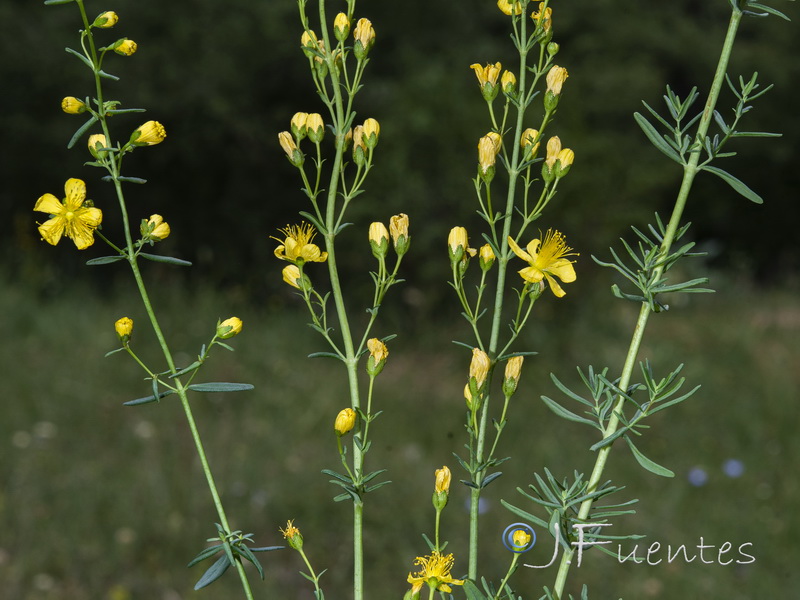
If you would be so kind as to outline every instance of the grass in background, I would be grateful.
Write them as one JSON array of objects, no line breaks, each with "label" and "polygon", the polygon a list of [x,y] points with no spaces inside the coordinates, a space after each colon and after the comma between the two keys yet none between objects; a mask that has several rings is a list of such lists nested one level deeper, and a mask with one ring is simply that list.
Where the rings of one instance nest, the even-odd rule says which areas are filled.
[{"label": "grass in background", "polygon": [[[38,301],[31,290],[3,280],[0,360],[4,366],[0,429],[0,584],[3,598],[27,600],[230,598],[238,594],[238,582],[227,578],[196,594],[190,590],[203,569],[183,569],[214,530],[212,509],[179,404],[170,399],[134,409],[121,403],[150,393],[135,365],[122,354],[102,357],[117,345],[112,323],[123,315],[128,291],[115,290],[102,297],[79,288]],[[707,544],[752,542],[756,563],[742,566],[664,561],[656,566],[624,564],[593,551],[586,555],[578,573],[593,598],[780,598],[800,583],[796,568],[800,522],[795,512],[800,496],[795,464],[800,452],[797,428],[800,351],[800,308],[792,291],[770,291],[714,281],[721,293],[690,298],[688,303],[654,319],[642,357],[652,359],[658,373],[665,373],[687,355],[686,383],[704,385],[693,399],[659,415],[661,422],[639,445],[650,457],[677,472],[674,480],[660,479],[642,470],[622,446],[613,451],[608,476],[640,500],[636,515],[619,520],[616,528],[648,535],[639,548],[651,543],[696,545],[701,535]],[[243,333],[232,341],[237,353],[215,352],[201,379],[253,382],[254,393],[193,395],[198,422],[234,527],[254,532],[258,545],[282,544],[277,528],[293,517],[304,535],[306,549],[316,569],[329,568],[322,581],[331,598],[346,586],[350,573],[349,504],[330,502],[336,492],[319,470],[338,467],[332,423],[337,412],[349,403],[343,376],[332,362],[305,357],[322,346],[299,311],[272,313],[225,291],[195,293],[167,284],[159,290],[167,331],[179,331],[190,320],[207,323],[209,336],[217,319],[236,314],[245,321]],[[447,463],[460,478],[452,452],[460,452],[463,378],[469,359],[449,343],[464,329],[454,322],[452,336],[400,332],[381,380],[378,401],[384,414],[375,424],[374,468],[387,467],[393,484],[378,491],[366,505],[367,589],[375,599],[402,597],[413,558],[426,548],[419,534],[433,529],[430,502],[434,470]],[[591,467],[589,430],[559,420],[537,397],[556,394],[549,372],[572,385],[574,364],[599,366],[598,357],[617,368],[634,310],[604,294],[572,304],[593,307],[564,320],[564,307],[551,303],[554,318],[540,320],[521,344],[541,352],[527,362],[502,447],[515,458],[504,464],[504,475],[489,488],[482,552],[497,558],[484,564],[495,579],[504,572],[509,554],[500,547],[500,532],[516,519],[498,504],[500,498],[530,509],[516,491],[546,466],[562,477],[576,466]],[[257,596],[290,600],[312,598],[295,552],[282,551],[263,555],[268,581],[254,584]],[[467,489],[455,485],[442,530],[456,556],[455,575],[466,570]],[[548,579],[538,570],[520,569],[513,585],[525,598],[537,598]],[[157,357],[142,315],[135,311],[134,346],[145,356]],[[524,558],[535,565],[547,563],[553,547],[541,531],[538,546]],[[178,362],[190,363],[203,339],[174,340],[186,353]],[[734,478],[723,467],[736,460],[745,470]]]}]

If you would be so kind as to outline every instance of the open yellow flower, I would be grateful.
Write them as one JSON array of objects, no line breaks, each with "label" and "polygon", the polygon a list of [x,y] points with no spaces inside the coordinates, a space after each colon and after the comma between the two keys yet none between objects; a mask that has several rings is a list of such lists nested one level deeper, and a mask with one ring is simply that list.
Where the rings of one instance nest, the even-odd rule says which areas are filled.
[{"label": "open yellow flower", "polygon": [[537,283],[546,279],[553,293],[558,297],[562,297],[566,294],[553,276],[557,277],[564,283],[570,283],[576,281],[576,274],[572,262],[566,256],[577,256],[566,244],[564,236],[559,232],[548,229],[543,240],[534,239],[527,245],[526,252],[519,247],[512,237],[508,236],[508,243],[514,253],[520,258],[528,262],[529,266],[518,272],[524,280],[531,283]]},{"label": "open yellow flower", "polygon": [[412,584],[411,594],[417,594],[425,583],[426,584],[437,591],[452,592],[450,585],[463,585],[463,580],[458,580],[451,577],[450,572],[454,562],[453,554],[442,555],[435,550],[430,556],[418,557],[415,559],[414,564],[420,566],[421,570],[415,575],[409,573],[407,581]]},{"label": "open yellow flower", "polygon": [[[280,230],[286,236],[281,245],[276,248],[274,252],[276,257],[298,265],[302,265],[306,262],[323,262],[327,259],[328,253],[322,252],[318,246],[312,242],[316,232],[313,226],[304,222],[298,226],[288,226],[284,229]],[[282,240],[274,237],[271,239]]]},{"label": "open yellow flower", "polygon": [[64,234],[71,239],[79,250],[85,249],[94,243],[93,232],[100,224],[102,220],[102,214],[101,210],[92,206],[85,206],[86,188],[84,181],[72,177],[65,184],[65,199],[61,202],[52,194],[46,193],[38,199],[33,210],[50,214],[51,218],[43,224],[39,225],[38,230],[43,239],[51,245],[56,245]]}]

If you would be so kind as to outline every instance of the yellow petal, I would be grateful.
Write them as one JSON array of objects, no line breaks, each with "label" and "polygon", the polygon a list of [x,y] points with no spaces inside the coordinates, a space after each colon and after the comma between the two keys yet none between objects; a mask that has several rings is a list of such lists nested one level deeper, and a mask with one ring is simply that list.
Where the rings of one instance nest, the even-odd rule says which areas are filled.
[{"label": "yellow petal", "polygon": [[566,295],[565,293],[556,280],[547,273],[544,274],[550,287],[555,296],[560,298]]},{"label": "yellow petal", "polygon": [[527,246],[527,251],[532,257],[531,262],[535,261],[539,253],[539,249],[541,242],[539,239],[533,239]]},{"label": "yellow petal", "polygon": [[55,246],[60,240],[64,231],[64,219],[59,217],[55,217],[38,226],[38,230],[43,239],[48,243]]},{"label": "yellow petal", "polygon": [[576,274],[572,262],[567,259],[558,259],[551,264],[548,268],[547,271],[561,279],[562,282],[569,283],[576,281]]},{"label": "yellow petal", "polygon": [[84,181],[74,178],[72,178],[66,181],[65,188],[66,195],[65,204],[67,210],[74,211],[81,207],[86,197],[86,187]]},{"label": "yellow petal", "polygon": [[530,255],[521,249],[513,239],[510,235],[508,241],[510,247],[515,254],[520,258],[530,263],[534,260]]},{"label": "yellow petal", "polygon": [[102,218],[102,211],[99,209],[94,207],[90,207],[82,210],[77,216],[80,221],[91,228],[95,228],[100,225]]},{"label": "yellow petal", "polygon": [[522,278],[526,281],[533,283],[538,283],[547,274],[543,274],[539,269],[531,266],[518,271]]},{"label": "yellow petal", "polygon": [[62,204],[54,195],[48,193],[41,196],[37,201],[34,207],[33,211],[43,212],[49,214],[58,214],[64,211],[64,207]]},{"label": "yellow petal", "polygon": [[94,243],[93,233],[93,229],[75,224],[68,233],[69,237],[73,240],[78,250],[82,250],[90,246]]}]

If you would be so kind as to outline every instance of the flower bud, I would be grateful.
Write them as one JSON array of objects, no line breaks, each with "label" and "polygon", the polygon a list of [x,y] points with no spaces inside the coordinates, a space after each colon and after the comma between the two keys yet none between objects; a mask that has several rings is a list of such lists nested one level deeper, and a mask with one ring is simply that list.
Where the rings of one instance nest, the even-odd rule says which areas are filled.
[{"label": "flower bud", "polygon": [[433,505],[437,512],[443,510],[448,501],[449,492],[451,481],[451,472],[447,466],[443,466],[442,468],[435,471],[435,487],[432,499]]},{"label": "flower bud", "polygon": [[561,146],[560,137],[554,136],[548,140],[546,150],[546,158],[542,167],[542,176],[546,183],[550,182],[554,179],[555,175],[553,171],[558,155],[561,150]]},{"label": "flower bud", "polygon": [[486,353],[478,348],[473,348],[473,356],[470,365],[469,373],[470,375],[470,380],[474,380],[476,385],[479,390],[483,387],[486,382],[488,376],[488,372],[491,365],[491,361]]},{"label": "flower bud", "polygon": [[68,114],[80,114],[86,111],[87,108],[85,103],[77,98],[70,96],[63,98],[61,105],[63,111]]},{"label": "flower bud", "polygon": [[303,546],[303,538],[298,528],[293,525],[293,521],[289,520],[287,523],[286,529],[279,529],[280,532],[284,537],[292,548],[299,551]]},{"label": "flower bud", "polygon": [[469,65],[474,71],[478,79],[482,94],[487,103],[493,101],[500,89],[496,84],[502,68],[500,61],[493,65],[490,63],[484,66],[477,63]]},{"label": "flower bud", "polygon": [[373,222],[370,226],[368,236],[373,255],[379,260],[385,257],[388,251],[389,241],[389,233],[384,224],[380,222]]},{"label": "flower bud", "polygon": [[550,57],[554,57],[559,51],[560,47],[558,43],[554,42],[549,42],[546,48],[546,49]]},{"label": "flower bud", "polygon": [[351,408],[345,408],[339,412],[335,420],[334,427],[336,434],[340,437],[347,434],[354,428],[357,416],[355,410]]},{"label": "flower bud", "polygon": [[155,242],[161,241],[169,236],[171,232],[170,226],[164,221],[162,215],[154,214],[147,220],[142,220],[140,227],[140,231],[143,240]]},{"label": "flower bud", "polygon": [[292,136],[287,130],[278,134],[278,139],[281,146],[288,158],[290,163],[294,166],[299,168],[304,163],[304,156],[297,146]]},{"label": "flower bud", "polygon": [[501,78],[501,86],[505,95],[513,95],[516,91],[517,81],[516,77],[513,72],[507,70],[503,74]]},{"label": "flower bud", "polygon": [[93,157],[99,159],[103,159],[107,155],[108,151],[103,149],[108,148],[107,138],[102,134],[94,134],[88,137],[88,148]]},{"label": "flower bud", "polygon": [[558,66],[553,66],[548,72],[546,77],[547,87],[544,99],[544,106],[547,111],[552,111],[557,107],[563,84],[568,77],[568,73],[566,69]]},{"label": "flower bud", "polygon": [[337,40],[344,42],[348,35],[350,30],[350,22],[346,14],[341,12],[334,18],[334,34]]},{"label": "flower bud", "polygon": [[293,264],[285,266],[282,272],[283,281],[293,287],[302,291],[306,291],[312,289],[312,285],[309,278],[305,273],[301,273],[298,267]]},{"label": "flower bud", "polygon": [[380,126],[377,120],[373,118],[367,118],[363,125],[363,136],[365,145],[372,150],[377,144],[380,131]]},{"label": "flower bud", "polygon": [[301,46],[305,55],[310,59],[319,58],[318,56],[319,48],[317,36],[313,30],[303,31],[301,38]]},{"label": "flower bud", "polygon": [[233,337],[241,332],[243,323],[238,317],[232,317],[218,323],[216,329],[216,336],[221,339],[228,339]]},{"label": "flower bud", "polygon": [[560,178],[567,174],[574,160],[574,152],[568,148],[564,148],[557,154],[554,171],[555,177]]},{"label": "flower bud", "polygon": [[468,238],[466,228],[458,226],[451,229],[448,236],[449,255],[451,263],[456,263],[462,260],[468,247]]},{"label": "flower bud", "polygon": [[496,257],[492,249],[491,245],[487,243],[479,249],[479,265],[482,271],[487,272],[491,269],[495,261]]},{"label": "flower bud", "polygon": [[362,125],[357,125],[353,131],[353,157],[354,161],[358,166],[362,166],[365,164],[366,160],[367,147],[364,141],[364,129]]},{"label": "flower bud", "polygon": [[165,128],[159,122],[151,120],[143,124],[133,132],[130,138],[130,142],[135,146],[149,146],[158,144],[164,141],[166,134]]},{"label": "flower bud", "polygon": [[388,349],[382,341],[376,338],[372,338],[367,341],[367,345],[370,355],[368,359],[366,368],[368,373],[371,377],[375,377],[382,371],[389,353]]},{"label": "flower bud", "polygon": [[369,51],[374,44],[376,35],[373,27],[370,21],[365,18],[361,18],[357,23],[354,32],[355,43],[353,49],[355,55],[358,60],[363,60],[367,55]]},{"label": "flower bud", "polygon": [[529,532],[528,532],[523,529],[518,529],[513,531],[512,536],[512,543],[514,550],[519,551],[525,549],[531,543],[532,537]]},{"label": "flower bud", "polygon": [[117,41],[113,46],[113,50],[118,54],[125,56],[131,56],[136,52],[138,47],[136,43],[132,40],[125,38],[122,39]]},{"label": "flower bud", "polygon": [[293,116],[290,122],[290,129],[293,136],[298,142],[305,138],[307,134],[307,120],[309,115],[304,112],[296,112]]},{"label": "flower bud", "polygon": [[402,213],[391,217],[389,228],[396,254],[400,257],[404,255],[408,250],[410,243],[410,237],[408,232],[409,224],[409,219],[406,214]]},{"label": "flower bud", "polygon": [[552,8],[550,7],[545,8],[544,2],[540,2],[539,7],[539,11],[532,13],[531,17],[535,24],[536,28],[541,30],[545,35],[545,39],[552,38]]},{"label": "flower bud", "polygon": [[118,21],[118,15],[113,11],[106,11],[99,15],[94,21],[92,25],[93,27],[106,28],[110,28],[114,26]]},{"label": "flower bud", "polygon": [[524,160],[532,160],[538,151],[540,144],[537,140],[539,136],[539,131],[532,128],[528,128],[521,134],[521,146],[524,151]]},{"label": "flower bud", "polygon": [[502,140],[499,134],[495,132],[491,132],[480,139],[478,145],[479,171],[480,176],[488,185],[494,177],[494,166],[496,162],[496,158],[502,146]]},{"label": "flower bud", "polygon": [[506,363],[503,385],[503,392],[506,397],[510,397],[515,393],[519,380],[521,372],[521,368],[524,360],[524,356],[516,356],[509,359]]},{"label": "flower bud", "polygon": [[133,321],[128,317],[123,317],[115,322],[115,330],[118,336],[120,341],[125,345],[129,342],[133,327]]},{"label": "flower bud", "polygon": [[316,144],[322,141],[325,131],[324,123],[320,114],[316,113],[308,114],[308,117],[306,123],[307,133],[310,140]]}]

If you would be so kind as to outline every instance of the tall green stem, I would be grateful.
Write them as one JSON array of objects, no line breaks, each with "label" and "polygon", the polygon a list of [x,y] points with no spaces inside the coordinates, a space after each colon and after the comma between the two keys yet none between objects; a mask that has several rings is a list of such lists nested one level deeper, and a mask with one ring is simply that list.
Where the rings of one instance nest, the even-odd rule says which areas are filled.
[{"label": "tall green stem", "polygon": [[[726,37],[713,81],[697,131],[694,150],[684,168],[684,176],[660,250],[662,257],[668,254],[673,242],[697,171],[703,141],[707,134],[725,75],[742,14],[740,10],[734,8],[729,24]],[[625,393],[628,387],[651,311],[647,303],[642,303],[639,315],[631,340],[618,387]],[[600,449],[590,478],[587,485],[586,493],[590,494],[597,490],[612,447],[611,444]],[[554,586],[554,597],[561,599],[572,561],[574,550],[565,551],[561,561]],[[619,397],[603,436],[605,439],[614,434],[619,426],[619,417],[626,399]],[[577,518],[582,521],[588,518],[593,503],[593,499],[587,499],[581,504]],[[657,280],[663,272],[663,267],[657,267],[653,275]]]}]

